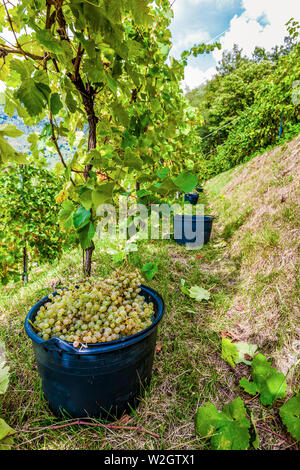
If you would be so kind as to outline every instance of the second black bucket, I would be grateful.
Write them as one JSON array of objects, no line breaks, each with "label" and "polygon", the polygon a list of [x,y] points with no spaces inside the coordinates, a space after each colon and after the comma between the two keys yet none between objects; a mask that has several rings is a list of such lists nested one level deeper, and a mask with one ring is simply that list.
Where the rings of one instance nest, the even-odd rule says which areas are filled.
[{"label": "second black bucket", "polygon": [[193,193],[187,193],[186,195],[185,193],[185,198],[184,198],[186,202],[190,202],[190,204],[195,205],[197,204],[199,198],[199,194]]},{"label": "second black bucket", "polygon": [[146,329],[134,335],[122,339],[104,343],[93,344],[81,349],[74,348],[70,343],[55,337],[45,341],[36,334],[31,325],[39,308],[48,301],[48,296],[40,300],[29,312],[25,321],[25,331],[33,343],[33,347],[44,394],[52,411],[59,416],[84,417],[88,416],[114,419],[122,415],[124,411],[136,406],[145,386],[149,384],[151,377],[158,325],[163,316],[165,308],[163,299],[159,294],[149,287],[141,286],[141,293],[147,302],[154,302],[155,317],[151,325]]},{"label": "second black bucket", "polygon": [[[187,215],[176,215],[173,217],[174,227],[174,239],[177,243],[185,245],[192,244],[196,248],[208,243],[210,239],[212,228],[212,224],[214,217],[209,216]],[[200,235],[198,240],[196,240],[196,230],[198,226],[198,235]]]}]

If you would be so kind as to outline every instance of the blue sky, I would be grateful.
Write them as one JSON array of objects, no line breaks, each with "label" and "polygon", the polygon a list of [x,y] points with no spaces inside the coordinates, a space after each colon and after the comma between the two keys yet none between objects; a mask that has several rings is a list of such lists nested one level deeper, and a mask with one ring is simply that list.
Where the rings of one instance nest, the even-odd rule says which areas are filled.
[{"label": "blue sky", "polygon": [[[171,25],[173,44],[171,55],[178,57],[182,51],[191,47],[195,44],[203,42],[208,42],[217,36],[222,45],[223,49],[231,49],[234,43],[239,44],[247,55],[251,55],[256,45],[270,49],[277,44],[283,44],[284,36],[287,34],[285,24],[291,17],[300,20],[300,0],[295,0],[176,0],[173,6],[174,16]],[[217,61],[221,59],[222,52],[215,51],[209,55],[202,55],[196,58],[191,57],[186,68],[184,85],[192,89],[213,76]]]}]

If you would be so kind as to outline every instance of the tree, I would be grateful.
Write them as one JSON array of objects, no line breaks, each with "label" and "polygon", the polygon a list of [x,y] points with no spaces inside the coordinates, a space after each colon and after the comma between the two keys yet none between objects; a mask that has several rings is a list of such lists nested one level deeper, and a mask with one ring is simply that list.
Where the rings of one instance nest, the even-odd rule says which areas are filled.
[{"label": "tree", "polygon": [[246,57],[242,55],[242,48],[241,48],[236,44],[234,44],[233,47],[232,51],[224,51],[223,50],[221,62],[220,60],[216,68],[219,73],[221,76],[226,75],[230,73],[234,70],[241,66],[241,65],[250,60],[246,58]]},{"label": "tree", "polygon": [[[66,227],[75,226],[84,254],[84,273],[89,276],[94,245],[93,241],[97,220],[97,209],[100,204],[113,201],[116,196],[127,191],[139,198],[143,189],[152,200],[180,191],[182,178],[175,180],[195,158],[198,139],[194,123],[198,113],[187,105],[180,88],[187,55],[211,51],[214,46],[194,47],[180,62],[170,57],[170,64],[165,63],[171,47],[169,25],[172,13],[168,0],[123,0],[66,1],[62,0],[22,0],[12,7],[10,2],[4,1],[0,13],[1,24],[13,32],[16,44],[0,43],[0,79],[7,83],[5,111],[10,115],[16,110],[27,125],[37,123],[47,115],[49,121],[44,130],[49,144],[58,152],[66,182],[59,200],[62,204],[61,219]],[[61,138],[66,138],[71,146],[76,147],[71,161],[65,161],[59,143]],[[162,161],[169,171],[161,178],[158,171]],[[30,135],[33,152],[37,148],[38,136]]]}]

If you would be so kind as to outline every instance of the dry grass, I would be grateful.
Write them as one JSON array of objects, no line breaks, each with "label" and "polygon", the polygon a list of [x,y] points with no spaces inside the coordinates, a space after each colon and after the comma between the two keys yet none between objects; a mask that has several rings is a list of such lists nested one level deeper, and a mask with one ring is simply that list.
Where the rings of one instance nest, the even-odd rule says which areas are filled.
[{"label": "dry grass", "polygon": [[[215,195],[210,202],[219,215],[218,229],[230,235],[227,252],[232,257],[241,261],[240,276],[241,281],[239,290],[233,298],[231,306],[226,313],[236,323],[235,328],[242,340],[255,342],[275,355],[277,365],[284,373],[299,359],[300,349],[300,335],[299,320],[300,316],[299,289],[300,194],[300,137],[288,144],[257,157],[235,171],[230,181],[222,187],[221,194]],[[212,180],[207,185],[208,193],[214,186],[216,181]],[[295,368],[289,379],[291,384],[293,374],[299,374]],[[240,312],[238,306],[243,306]],[[230,233],[230,227],[234,228]]]}]

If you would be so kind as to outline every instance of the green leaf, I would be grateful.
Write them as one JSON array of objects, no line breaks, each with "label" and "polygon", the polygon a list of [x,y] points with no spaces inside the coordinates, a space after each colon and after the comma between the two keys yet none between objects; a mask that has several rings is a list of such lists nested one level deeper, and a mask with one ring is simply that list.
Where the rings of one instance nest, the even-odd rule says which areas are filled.
[{"label": "green leaf", "polygon": [[128,113],[125,109],[120,103],[116,102],[113,102],[111,106],[113,113],[116,119],[119,123],[125,127],[128,127],[129,123],[129,118]]},{"label": "green leaf", "polygon": [[31,116],[37,116],[43,111],[45,103],[47,100],[47,90],[49,95],[49,89],[45,88],[47,86],[42,87],[43,84],[37,84],[33,79],[29,79],[24,81],[16,92],[15,95],[18,100],[23,103],[26,109]]},{"label": "green leaf", "polygon": [[115,94],[116,94],[118,89],[118,85],[117,81],[110,76],[111,75],[106,74],[105,77],[108,85],[111,91]]},{"label": "green leaf", "polygon": [[191,191],[195,188],[198,183],[198,178],[193,174],[189,172],[183,171],[174,181],[175,185],[182,191],[187,193]]},{"label": "green leaf", "polygon": [[186,281],[183,279],[181,279],[181,286],[180,288],[182,292],[186,295],[189,295],[189,290],[186,286]]},{"label": "green leaf", "polygon": [[210,439],[211,448],[215,450],[245,450],[249,448],[250,435],[249,434],[250,422],[246,416],[246,410],[243,402],[240,397],[239,397],[227,405],[225,405],[222,412],[219,412],[215,406],[211,403],[199,408],[196,414],[195,421],[196,432],[203,438]]},{"label": "green leaf", "polygon": [[83,207],[87,210],[91,209],[93,201],[92,200],[92,190],[86,187],[84,187],[80,190],[79,199],[79,200]]},{"label": "green leaf", "polygon": [[65,103],[68,109],[71,113],[75,113],[75,112],[77,108],[77,103],[72,94],[69,90],[66,94],[65,101]]},{"label": "green leaf", "polygon": [[35,69],[33,63],[30,61],[14,59],[13,58],[10,62],[10,68],[19,74],[22,81],[30,79],[32,74],[33,73]]},{"label": "green leaf", "polygon": [[197,286],[192,286],[189,290],[189,296],[194,299],[198,301],[205,300],[209,300],[210,298],[210,292],[201,287]]},{"label": "green leaf", "polygon": [[234,368],[236,366],[236,362],[239,357],[239,353],[235,345],[227,338],[222,337],[222,342],[222,356],[221,354],[222,359],[226,361],[230,366]]},{"label": "green leaf", "polygon": [[236,342],[234,344],[238,351],[239,355],[238,359],[234,362],[239,363],[243,362],[248,365],[251,365],[252,361],[246,359],[245,356],[249,356],[253,358],[258,348],[259,347],[255,344],[251,344],[244,342]]},{"label": "green leaf", "polygon": [[27,155],[21,153],[16,151],[6,140],[1,134],[0,137],[0,165],[4,163],[10,162],[15,163],[27,163]]},{"label": "green leaf", "polygon": [[0,450],[8,450],[10,449],[12,444],[13,444],[13,438],[9,436],[15,433],[15,432],[4,420],[0,418]]},{"label": "green leaf", "polygon": [[147,280],[150,280],[154,277],[158,270],[158,264],[156,263],[148,262],[150,263],[146,263],[142,268],[142,272],[144,272]]},{"label": "green leaf", "polygon": [[87,210],[82,206],[81,205],[73,215],[73,221],[74,227],[78,230],[82,228],[89,223],[91,215],[90,210]]},{"label": "green leaf", "polygon": [[255,395],[256,393],[260,393],[260,400],[263,405],[272,405],[276,398],[281,398],[285,397],[287,384],[284,374],[279,372],[275,368],[271,367],[271,362],[268,362],[266,358],[262,354],[258,354],[252,361],[252,365],[251,374],[253,382],[249,382],[247,379],[243,378],[239,381],[242,388],[251,395]]},{"label": "green leaf", "polygon": [[36,32],[36,37],[38,42],[42,45],[49,51],[55,53],[64,53],[64,49],[61,44],[61,43],[62,42],[54,37],[49,29],[45,29],[43,30],[41,29]]},{"label": "green leaf", "polygon": [[5,124],[7,125],[0,125],[0,135],[11,137],[18,137],[24,134],[23,132],[18,129],[13,125],[9,124]]},{"label": "green leaf", "polygon": [[107,183],[100,185],[99,185],[93,190],[92,195],[92,200],[94,205],[96,209],[102,204],[108,203],[112,201],[112,197],[114,185],[114,182],[109,182],[111,183]]},{"label": "green leaf", "polygon": [[125,152],[124,165],[126,167],[133,168],[139,170],[142,168],[143,164],[143,162],[138,155],[131,150],[132,149],[127,148]]},{"label": "green leaf", "polygon": [[164,179],[165,178],[169,175],[170,169],[167,167],[165,167],[163,168],[157,172],[157,174],[160,179]]},{"label": "green leaf", "polygon": [[69,200],[66,200],[62,202],[62,208],[59,213],[58,215],[58,219],[61,224],[67,229],[73,226],[73,213],[75,208],[73,203]]},{"label": "green leaf", "polygon": [[300,393],[289,400],[279,409],[279,413],[281,417],[282,421],[287,428],[289,432],[296,440],[300,441]]},{"label": "green leaf", "polygon": [[209,291],[205,290],[205,289],[198,286],[193,286],[190,288],[187,287],[185,279],[181,279],[181,290],[184,294],[189,296],[189,297],[198,301],[204,300],[208,300],[210,298],[210,294]]},{"label": "green leaf", "polygon": [[9,382],[9,367],[7,366],[5,366],[5,359],[1,354],[0,359],[0,395],[5,393],[7,389]]},{"label": "green leaf", "polygon": [[88,221],[88,222],[84,227],[79,230],[77,230],[77,233],[79,237],[80,243],[82,249],[86,249],[91,245],[91,241],[95,233],[95,228],[94,224],[90,221]]},{"label": "green leaf", "polygon": [[58,114],[59,112],[63,107],[63,105],[60,99],[60,97],[58,93],[52,93],[50,97],[50,102],[49,104],[51,113],[54,115]]},{"label": "green leaf", "polygon": [[166,177],[162,182],[163,183],[158,183],[153,189],[158,193],[163,195],[167,193],[174,192],[178,191],[178,189],[170,177]]}]

